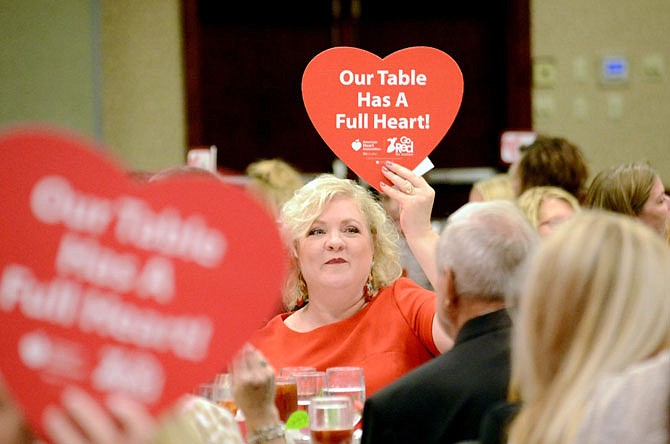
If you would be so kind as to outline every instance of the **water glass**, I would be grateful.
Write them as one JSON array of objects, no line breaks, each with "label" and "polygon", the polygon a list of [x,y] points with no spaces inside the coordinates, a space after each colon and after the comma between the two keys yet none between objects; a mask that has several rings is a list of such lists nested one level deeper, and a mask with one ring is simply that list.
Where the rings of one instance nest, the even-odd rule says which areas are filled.
[{"label": "water glass", "polygon": [[325,394],[332,396],[349,396],[352,400],[354,407],[353,425],[357,424],[361,419],[363,406],[366,398],[366,393],[364,377],[364,372],[362,367],[331,367],[326,370],[326,381]]},{"label": "water glass", "polygon": [[293,375],[296,380],[298,400],[298,409],[301,410],[307,411],[311,398],[322,395],[325,384],[325,372],[321,371],[306,371],[304,372],[298,372]]},{"label": "water glass", "polygon": [[279,376],[291,376],[298,372],[315,371],[316,371],[316,367],[306,366],[290,366],[286,367],[283,367],[280,369]]},{"label": "water glass", "polygon": [[208,400],[211,401],[213,400],[213,391],[214,385],[211,383],[200,383],[196,389],[195,388],[194,394],[200,397]]},{"label": "water glass", "polygon": [[308,408],[309,419],[312,444],[351,444],[353,437],[353,424],[354,408],[350,397],[346,396],[313,397]]},{"label": "water glass", "polygon": [[238,409],[234,401],[232,390],[232,375],[229,373],[221,373],[216,376],[214,381],[212,393],[212,399],[215,403],[231,412],[235,416],[238,410]]}]

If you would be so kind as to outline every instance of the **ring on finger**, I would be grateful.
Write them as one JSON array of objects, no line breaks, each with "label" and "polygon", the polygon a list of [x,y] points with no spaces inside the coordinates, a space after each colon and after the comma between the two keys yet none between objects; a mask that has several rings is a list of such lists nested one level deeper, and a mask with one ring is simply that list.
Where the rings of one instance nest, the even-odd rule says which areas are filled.
[{"label": "ring on finger", "polygon": [[408,195],[413,193],[414,189],[414,185],[410,182],[408,181],[407,185],[405,189],[405,193],[408,194]]}]

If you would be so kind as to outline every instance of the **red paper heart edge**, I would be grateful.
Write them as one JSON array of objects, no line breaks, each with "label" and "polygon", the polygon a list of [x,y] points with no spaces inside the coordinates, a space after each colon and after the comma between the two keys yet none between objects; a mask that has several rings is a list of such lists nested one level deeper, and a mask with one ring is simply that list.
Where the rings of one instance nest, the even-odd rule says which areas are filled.
[{"label": "red paper heart edge", "polygon": [[[0,185],[0,201],[7,216],[0,223],[0,243],[3,252],[0,258],[0,281],[10,264],[20,264],[32,271],[36,280],[46,282],[55,278],[55,252],[64,235],[77,231],[30,220],[27,197],[38,181],[49,175],[65,177],[81,196],[93,196],[103,200],[117,197],[122,193],[148,203],[157,212],[163,208],[176,206],[184,214],[203,216],[209,226],[222,232],[228,241],[226,255],[216,267],[199,274],[205,267],[180,259],[174,277],[178,291],[173,302],[180,313],[209,317],[213,323],[212,335],[206,351],[207,357],[199,361],[177,361],[166,352],[144,353],[140,356],[152,356],[164,366],[165,381],[162,392],[155,402],[146,405],[156,415],[168,408],[178,398],[225,369],[228,361],[254,330],[259,327],[276,309],[286,267],[286,255],[274,220],[252,197],[236,187],[201,178],[177,178],[144,185],[137,185],[99,143],[59,128],[37,125],[10,129],[0,136],[0,160],[5,168]],[[96,338],[96,333],[85,335],[75,330],[19,315],[17,306],[8,312],[7,301],[0,298],[4,308],[0,310],[0,368],[12,397],[19,403],[29,423],[38,434],[44,436],[41,419],[43,410],[48,404],[59,403],[62,389],[69,384],[79,385],[101,402],[112,389],[95,390],[90,384],[79,384],[62,375],[61,381],[45,381],[45,374],[30,370],[19,358],[19,342],[28,331],[33,345],[40,342],[41,334],[50,335],[60,349],[108,345],[126,350],[130,355],[143,349],[115,339]],[[120,253],[131,252],[143,257],[139,248],[123,248],[110,241],[114,236],[108,233],[94,239]],[[131,299],[135,308],[159,311],[160,305],[155,302]],[[130,296],[123,294],[121,300],[127,303]],[[26,239],[16,235],[23,232]]]}]

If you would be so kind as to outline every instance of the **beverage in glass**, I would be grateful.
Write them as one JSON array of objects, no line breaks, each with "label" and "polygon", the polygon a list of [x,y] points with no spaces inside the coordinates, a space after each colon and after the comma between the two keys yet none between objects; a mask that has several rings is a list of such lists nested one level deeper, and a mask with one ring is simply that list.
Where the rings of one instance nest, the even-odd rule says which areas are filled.
[{"label": "beverage in glass", "polygon": [[296,380],[294,376],[278,376],[276,379],[276,385],[275,404],[279,412],[280,418],[282,421],[286,422],[289,416],[298,409],[298,398]]},{"label": "beverage in glass", "polygon": [[311,439],[313,444],[351,444],[353,437],[353,418],[354,410],[351,398],[344,396],[326,396],[312,398],[308,409]]},{"label": "beverage in glass", "polygon": [[214,381],[212,393],[212,400],[220,406],[228,410],[235,416],[238,410],[238,409],[234,401],[232,390],[232,378],[230,373],[221,373],[216,376]]}]

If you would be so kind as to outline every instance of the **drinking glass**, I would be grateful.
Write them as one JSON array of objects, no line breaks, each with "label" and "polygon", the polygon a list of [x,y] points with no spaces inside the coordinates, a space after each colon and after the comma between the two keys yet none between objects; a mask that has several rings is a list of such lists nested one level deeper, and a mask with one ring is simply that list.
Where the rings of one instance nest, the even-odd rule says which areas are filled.
[{"label": "drinking glass", "polygon": [[213,396],[213,384],[211,383],[201,383],[203,384],[199,384],[195,391],[196,395],[211,401]]},{"label": "drinking glass", "polygon": [[362,418],[362,410],[366,397],[366,393],[364,377],[364,372],[362,367],[331,367],[326,370],[326,385],[324,390],[328,395],[333,396],[345,395],[350,397],[354,406],[354,412],[352,425],[356,425]]},{"label": "drinking glass", "polygon": [[216,376],[214,381],[212,393],[212,400],[218,405],[227,409],[235,416],[238,410],[238,409],[234,401],[232,390],[232,377],[230,373],[221,373]]},{"label": "drinking glass", "polygon": [[[298,410],[307,413],[310,402],[313,397],[322,395],[324,384],[325,386],[325,372],[321,371],[299,371],[292,374],[296,380],[298,399]],[[297,430],[293,439],[293,444],[311,444],[310,431],[309,427],[305,427]]]},{"label": "drinking glass", "polygon": [[325,384],[325,372],[321,371],[304,371],[302,372],[297,372],[293,375],[296,380],[298,401],[298,409],[301,410],[307,411],[311,398],[322,395]]},{"label": "drinking glass", "polygon": [[298,398],[296,380],[294,376],[278,376],[276,379],[276,383],[275,404],[279,412],[280,417],[283,422],[286,422],[289,416],[298,409]]},{"label": "drinking glass", "polygon": [[353,421],[354,409],[350,396],[325,396],[325,397],[313,397],[308,408],[311,440],[312,438],[312,444],[351,444],[353,437]]},{"label": "drinking glass", "polygon": [[279,376],[291,376],[298,372],[315,371],[316,371],[316,367],[304,366],[291,366],[287,367],[283,367],[280,369]]}]

